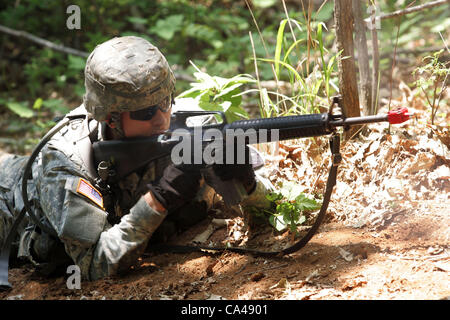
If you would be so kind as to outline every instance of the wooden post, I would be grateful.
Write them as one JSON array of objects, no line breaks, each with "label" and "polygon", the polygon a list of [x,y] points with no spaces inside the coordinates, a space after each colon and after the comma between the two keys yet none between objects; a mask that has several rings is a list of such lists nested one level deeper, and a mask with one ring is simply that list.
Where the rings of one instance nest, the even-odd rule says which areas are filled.
[{"label": "wooden post", "polygon": [[370,71],[368,49],[366,35],[366,25],[363,19],[361,1],[359,0],[353,0],[353,11],[355,22],[355,44],[358,54],[357,62],[358,60],[359,78],[359,91],[361,98],[361,102],[363,109],[365,115],[371,115],[372,103],[372,79]]},{"label": "wooden post", "polygon": [[[353,25],[352,0],[335,0],[334,4],[337,47],[338,52],[339,51],[343,50],[341,57],[338,61],[339,75],[339,86],[344,108],[347,117],[355,117],[360,116],[360,111],[358,89],[357,84],[353,42]],[[346,132],[344,139],[347,140],[360,128],[354,126]]]}]

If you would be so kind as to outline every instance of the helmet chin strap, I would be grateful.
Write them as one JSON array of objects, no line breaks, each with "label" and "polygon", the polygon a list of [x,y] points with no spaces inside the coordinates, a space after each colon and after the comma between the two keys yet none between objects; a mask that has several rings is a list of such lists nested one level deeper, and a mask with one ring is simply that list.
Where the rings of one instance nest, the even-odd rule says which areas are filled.
[{"label": "helmet chin strap", "polygon": [[115,139],[118,139],[125,138],[125,135],[122,126],[121,116],[120,113],[116,112],[112,112],[109,121],[109,126],[113,135],[114,140]]}]

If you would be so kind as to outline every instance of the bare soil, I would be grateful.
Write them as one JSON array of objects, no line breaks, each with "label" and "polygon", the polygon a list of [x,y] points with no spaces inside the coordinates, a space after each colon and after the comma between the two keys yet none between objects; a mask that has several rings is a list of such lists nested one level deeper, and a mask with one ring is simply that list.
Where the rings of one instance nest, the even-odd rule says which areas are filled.
[{"label": "bare soil", "polygon": [[65,277],[47,279],[36,275],[30,266],[10,270],[10,281],[14,287],[11,291],[0,294],[1,299],[205,299],[294,299],[298,300],[325,299],[446,299],[450,296],[449,281],[448,215],[450,208],[448,203],[443,206],[430,203],[429,212],[421,214],[410,212],[395,216],[386,227],[378,229],[347,227],[338,222],[325,223],[316,235],[304,249],[287,257],[266,259],[232,253],[209,255],[200,253],[178,254],[163,254],[141,258],[138,266],[127,275],[90,282],[81,282],[81,290],[67,288]]}]

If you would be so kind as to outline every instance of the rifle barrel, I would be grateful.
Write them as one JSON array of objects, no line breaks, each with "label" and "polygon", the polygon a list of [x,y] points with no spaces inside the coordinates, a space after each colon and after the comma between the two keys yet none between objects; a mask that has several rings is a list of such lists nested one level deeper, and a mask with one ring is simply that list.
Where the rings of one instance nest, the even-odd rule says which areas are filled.
[{"label": "rifle barrel", "polygon": [[382,122],[389,121],[388,116],[389,115],[371,115],[373,116],[353,117],[332,121],[330,121],[331,126],[335,127],[340,126],[345,126],[349,125],[349,126],[362,124],[371,123]]},{"label": "rifle barrel", "polygon": [[[289,116],[274,118],[267,118],[235,121],[225,126],[224,130],[241,130],[246,131],[250,129],[255,130],[258,134],[262,131],[267,131],[267,140],[263,142],[269,142],[281,140],[287,140],[297,138],[302,138],[326,135],[332,132],[329,126],[328,119],[328,114],[323,113],[321,114],[313,114],[293,116]],[[277,130],[278,132],[277,136],[272,136],[273,130]]]}]

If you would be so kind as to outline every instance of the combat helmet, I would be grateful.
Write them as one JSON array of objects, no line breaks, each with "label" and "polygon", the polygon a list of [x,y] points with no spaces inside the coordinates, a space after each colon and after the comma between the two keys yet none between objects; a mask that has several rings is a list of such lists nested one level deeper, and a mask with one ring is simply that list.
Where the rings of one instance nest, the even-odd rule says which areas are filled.
[{"label": "combat helmet", "polygon": [[175,83],[175,78],[166,59],[156,47],[143,38],[132,36],[124,36],[111,39],[97,46],[88,57],[85,69],[85,83],[86,93],[83,98],[85,107],[92,117],[98,121],[105,121],[109,114],[119,114],[123,112],[139,110],[156,104],[174,93]]}]

